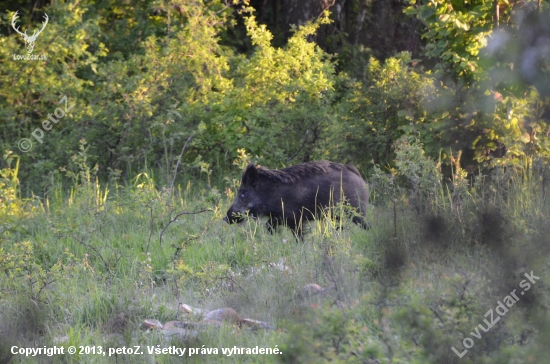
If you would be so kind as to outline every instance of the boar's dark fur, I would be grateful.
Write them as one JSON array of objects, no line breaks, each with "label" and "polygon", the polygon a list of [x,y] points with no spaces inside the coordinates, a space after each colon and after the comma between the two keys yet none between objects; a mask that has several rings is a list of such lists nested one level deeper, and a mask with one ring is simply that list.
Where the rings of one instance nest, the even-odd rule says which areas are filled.
[{"label": "boar's dark fur", "polygon": [[324,161],[315,161],[296,165],[278,170],[271,170],[250,164],[245,169],[242,175],[241,184],[234,202],[228,211],[224,221],[229,223],[242,222],[247,212],[251,217],[268,216],[268,221],[266,225],[270,232],[279,225],[284,223],[289,228],[298,236],[302,236],[302,223],[320,216],[320,212],[328,207],[337,205],[343,199],[356,209],[360,216],[354,215],[351,221],[365,228],[369,227],[364,219],[368,201],[368,186],[354,166]]}]

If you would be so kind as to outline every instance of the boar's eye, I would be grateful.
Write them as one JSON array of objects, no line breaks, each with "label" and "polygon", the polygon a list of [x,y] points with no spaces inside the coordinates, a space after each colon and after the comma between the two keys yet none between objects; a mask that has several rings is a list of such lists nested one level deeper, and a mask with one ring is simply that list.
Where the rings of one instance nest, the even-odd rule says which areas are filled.
[{"label": "boar's eye", "polygon": [[241,191],[240,192],[240,196],[241,198],[245,198],[247,196],[248,192],[249,191],[243,190]]}]

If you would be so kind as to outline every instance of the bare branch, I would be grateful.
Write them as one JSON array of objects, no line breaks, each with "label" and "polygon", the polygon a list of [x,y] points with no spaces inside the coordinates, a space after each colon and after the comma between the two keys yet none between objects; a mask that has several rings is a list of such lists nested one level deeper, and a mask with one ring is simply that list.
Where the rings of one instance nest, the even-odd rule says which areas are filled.
[{"label": "bare branch", "polygon": [[160,234],[159,239],[159,245],[162,245],[162,237],[165,231],[169,226],[171,223],[175,222],[178,218],[179,217],[183,215],[192,215],[201,213],[209,211],[214,211],[211,209],[204,209],[199,211],[193,212],[182,212],[177,215],[172,219],[169,222],[163,229]]},{"label": "bare branch", "polygon": [[188,143],[194,136],[196,134],[192,134],[186,141],[183,146],[182,150],[178,158],[178,159],[174,172],[173,178],[169,188],[170,188],[170,192],[172,195],[172,191],[175,180],[177,173],[178,168],[183,154]]},{"label": "bare branch", "polygon": [[295,154],[289,158],[288,158],[286,162],[288,163],[289,162],[297,156],[301,151],[305,145],[306,142],[309,134],[309,129],[307,129],[306,132],[304,140],[301,146]]}]

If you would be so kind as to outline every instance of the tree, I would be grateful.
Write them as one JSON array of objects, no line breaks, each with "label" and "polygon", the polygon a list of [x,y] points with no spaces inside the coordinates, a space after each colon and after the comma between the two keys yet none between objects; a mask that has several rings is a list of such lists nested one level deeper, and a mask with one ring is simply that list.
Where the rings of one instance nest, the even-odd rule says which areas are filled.
[{"label": "tree", "polygon": [[[428,40],[425,55],[435,62],[434,81],[439,91],[428,104],[432,120],[430,130],[438,133],[441,146],[463,151],[464,164],[471,173],[482,162],[517,162],[519,157],[529,157],[534,149],[528,145],[534,141],[529,136],[529,124],[533,114],[540,114],[537,110],[546,102],[544,96],[529,88],[529,83],[518,82],[518,74],[514,71],[523,61],[518,58],[507,64],[495,56],[495,48],[500,50],[496,53],[510,55],[516,52],[517,48],[503,46],[502,37],[516,39],[522,36],[521,28],[525,26],[525,18],[513,14],[529,14],[530,10],[521,8],[520,2],[479,0],[466,3],[460,1],[411,1],[407,13],[415,16],[425,23],[424,38]],[[495,25],[500,25],[500,32],[495,32]]]}]

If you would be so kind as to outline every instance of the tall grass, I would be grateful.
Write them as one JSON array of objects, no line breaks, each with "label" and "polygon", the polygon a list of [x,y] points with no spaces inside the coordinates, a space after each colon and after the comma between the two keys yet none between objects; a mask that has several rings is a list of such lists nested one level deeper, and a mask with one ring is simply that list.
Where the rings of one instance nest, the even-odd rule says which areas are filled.
[{"label": "tall grass", "polygon": [[[184,360],[200,362],[274,362],[459,363],[450,346],[463,350],[462,341],[484,318],[485,313],[518,285],[528,271],[541,278],[493,328],[477,340],[460,362],[504,363],[524,362],[527,354],[535,362],[545,362],[548,327],[548,283],[549,209],[545,194],[546,168],[494,170],[490,175],[469,180],[456,159],[452,180],[443,180],[437,163],[426,160],[415,143],[404,143],[399,151],[403,161],[390,177],[378,171],[371,181],[373,203],[367,214],[373,229],[366,231],[351,223],[342,208],[329,212],[339,218],[336,222],[325,218],[308,223],[304,241],[297,241],[288,229],[280,229],[274,236],[267,233],[261,221],[251,220],[236,226],[225,225],[221,219],[231,202],[229,189],[223,197],[210,183],[234,183],[213,173],[203,172],[203,181],[187,181],[170,189],[159,184],[150,172],[138,174],[128,186],[100,183],[82,155],[70,189],[52,181],[45,199],[22,200],[17,193],[17,166],[3,170],[0,191],[3,201],[0,242],[0,362],[114,362],[109,356],[85,355],[28,358],[11,354],[11,346],[27,347],[100,345],[104,348],[156,345],[192,348],[256,347],[278,347],[283,354],[266,356],[242,355],[195,355]],[[182,303],[209,310],[230,306],[243,317],[270,322],[276,329],[249,330],[244,326],[206,327],[187,337],[167,337],[162,331],[145,331],[141,326],[144,319],[195,321],[179,308]],[[121,362],[182,362],[176,355],[118,355]],[[318,284],[323,290],[311,290],[311,284]]]}]

